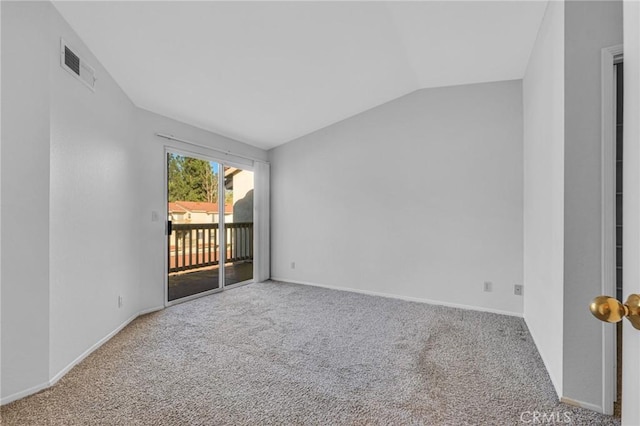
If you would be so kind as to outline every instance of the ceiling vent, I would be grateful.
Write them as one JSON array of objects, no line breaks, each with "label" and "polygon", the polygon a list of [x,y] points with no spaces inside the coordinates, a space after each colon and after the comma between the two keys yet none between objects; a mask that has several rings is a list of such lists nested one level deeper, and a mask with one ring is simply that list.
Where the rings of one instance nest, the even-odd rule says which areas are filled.
[{"label": "ceiling vent", "polygon": [[87,64],[85,60],[78,56],[70,46],[61,37],[61,67],[74,76],[93,91],[95,91],[95,81],[96,81],[94,68]]}]

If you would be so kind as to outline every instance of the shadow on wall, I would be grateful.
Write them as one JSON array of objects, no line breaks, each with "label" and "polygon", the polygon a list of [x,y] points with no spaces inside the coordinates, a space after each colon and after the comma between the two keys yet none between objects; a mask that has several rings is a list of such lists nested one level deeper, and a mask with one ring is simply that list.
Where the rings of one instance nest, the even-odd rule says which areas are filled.
[{"label": "shadow on wall", "polygon": [[238,223],[243,222],[253,222],[253,195],[254,191],[250,189],[244,197],[236,202],[233,207],[233,216],[234,222]]}]

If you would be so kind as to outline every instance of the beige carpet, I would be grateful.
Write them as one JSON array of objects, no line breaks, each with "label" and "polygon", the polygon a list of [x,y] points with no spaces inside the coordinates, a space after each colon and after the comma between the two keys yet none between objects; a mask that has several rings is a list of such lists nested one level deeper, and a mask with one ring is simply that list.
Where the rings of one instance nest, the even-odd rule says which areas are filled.
[{"label": "beige carpet", "polygon": [[523,320],[517,318],[289,284],[269,282],[246,286],[175,306],[137,319],[73,370],[51,389],[2,407],[2,425],[391,425],[533,424],[534,416],[580,425],[620,424],[616,419],[560,404]]}]

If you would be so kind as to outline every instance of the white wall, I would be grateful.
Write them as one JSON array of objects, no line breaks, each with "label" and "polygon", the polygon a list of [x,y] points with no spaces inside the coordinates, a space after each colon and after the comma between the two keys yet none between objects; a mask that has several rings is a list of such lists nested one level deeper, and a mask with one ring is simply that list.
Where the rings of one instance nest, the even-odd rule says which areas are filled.
[{"label": "white wall", "polygon": [[49,4],[35,3],[20,4],[1,1],[2,13],[2,152],[1,177],[2,211],[2,296],[1,318],[2,358],[1,375],[3,396],[36,387],[48,379],[49,328],[47,319],[49,315],[49,118],[48,56],[33,52],[46,52],[46,41],[41,28],[47,28]]},{"label": "white wall", "polygon": [[[55,9],[51,8],[46,54],[50,61],[50,231],[50,370],[53,375],[61,371],[94,344],[137,312],[137,288],[142,270],[140,234],[135,218],[139,215],[138,202],[140,173],[136,166],[134,106],[131,102]],[[96,68],[97,85],[94,93],[60,66],[59,45],[61,37],[84,59]],[[118,295],[123,297],[123,308],[118,308]]]},{"label": "white wall", "polygon": [[[527,323],[559,395],[593,409],[602,410],[602,347],[601,324],[592,318],[587,308],[592,298],[601,293],[601,286],[601,49],[622,43],[622,3],[618,1],[591,2],[571,1],[549,3],[523,83],[525,124],[524,233],[524,270],[526,288],[524,313]],[[551,324],[563,324],[562,328],[548,326]]]},{"label": "white wall", "polygon": [[526,290],[524,294],[524,313],[525,319],[558,394],[562,396],[563,327],[550,327],[549,324],[562,324],[563,318],[564,178],[564,3],[552,1],[548,5],[532,52],[523,82],[524,126],[524,282]]},{"label": "white wall", "polygon": [[[269,151],[272,167],[272,276],[282,280],[310,283],[474,307],[517,314],[522,312],[523,297],[513,295],[513,285],[522,283],[522,183],[522,101],[520,80],[432,89],[418,91]],[[493,281],[494,290],[491,294],[483,292],[483,281]]]},{"label": "white wall", "polygon": [[597,408],[602,406],[602,375],[592,373],[602,371],[602,324],[591,316],[587,308],[593,298],[601,293],[601,82],[601,48],[622,44],[622,1],[567,1],[565,5],[565,166],[564,249],[564,335],[563,396]]},{"label": "white wall", "polygon": [[[47,386],[111,333],[140,312],[163,306],[166,238],[164,234],[165,203],[165,140],[154,136],[156,132],[172,134],[208,146],[265,159],[265,151],[136,108],[49,2],[1,2],[2,12],[2,220],[2,403],[7,402]],[[94,94],[60,67],[58,53],[61,36],[95,67],[98,80]],[[118,295],[124,297],[124,307],[118,308]],[[153,210],[160,216],[158,221],[151,220]]]}]

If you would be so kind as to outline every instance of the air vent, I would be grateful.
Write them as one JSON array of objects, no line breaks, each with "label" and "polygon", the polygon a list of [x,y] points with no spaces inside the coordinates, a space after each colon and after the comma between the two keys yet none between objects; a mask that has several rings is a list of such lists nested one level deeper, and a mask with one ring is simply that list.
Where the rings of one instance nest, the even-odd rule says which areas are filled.
[{"label": "air vent", "polygon": [[68,67],[79,76],[80,74],[80,61],[79,57],[72,52],[66,45],[64,48],[64,64]]},{"label": "air vent", "polygon": [[73,48],[66,43],[63,38],[61,41],[61,66],[93,91],[95,90],[95,70],[74,52]]}]

